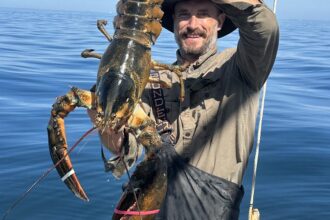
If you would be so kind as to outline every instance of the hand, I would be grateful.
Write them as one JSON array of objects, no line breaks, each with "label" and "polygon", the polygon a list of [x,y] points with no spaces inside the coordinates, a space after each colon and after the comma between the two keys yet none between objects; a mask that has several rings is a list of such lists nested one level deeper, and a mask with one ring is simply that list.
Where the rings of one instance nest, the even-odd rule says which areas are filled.
[{"label": "hand", "polygon": [[213,0],[211,1],[217,4],[231,4],[237,2],[241,2],[248,3],[254,5],[256,5],[262,3],[260,0]]},{"label": "hand", "polygon": [[[100,138],[103,145],[109,149],[113,154],[120,154],[124,138],[124,135],[123,131],[116,132],[110,128],[108,129],[106,129],[102,132],[100,129],[99,132]],[[96,110],[87,109],[87,112],[90,118],[92,123],[95,125],[96,115],[97,114]]]}]

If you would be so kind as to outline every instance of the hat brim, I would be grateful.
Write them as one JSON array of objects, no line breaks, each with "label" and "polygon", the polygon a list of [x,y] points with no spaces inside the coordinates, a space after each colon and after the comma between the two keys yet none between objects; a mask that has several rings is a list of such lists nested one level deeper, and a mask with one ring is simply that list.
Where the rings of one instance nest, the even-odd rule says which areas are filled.
[{"label": "hat brim", "polygon": [[[174,31],[174,23],[173,18],[174,8],[175,4],[184,0],[164,0],[161,7],[164,13],[162,20],[162,26],[166,29],[173,33]],[[221,30],[218,31],[218,38],[219,38],[223,37],[232,32],[237,28],[227,16],[221,29]]]}]

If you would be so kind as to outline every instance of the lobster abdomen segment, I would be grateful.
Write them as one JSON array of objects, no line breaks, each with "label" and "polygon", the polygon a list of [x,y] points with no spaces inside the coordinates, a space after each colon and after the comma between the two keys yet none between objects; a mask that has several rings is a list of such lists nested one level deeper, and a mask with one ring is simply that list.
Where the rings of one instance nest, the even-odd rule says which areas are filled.
[{"label": "lobster abdomen segment", "polygon": [[122,1],[118,2],[117,7],[117,11],[118,15],[114,18],[114,28],[117,30],[134,30],[139,31],[148,35],[149,40],[149,44],[146,44],[149,48],[153,42],[154,44],[159,35],[162,29],[161,20],[164,14],[160,7],[163,1],[164,0],[155,0],[153,1]]}]

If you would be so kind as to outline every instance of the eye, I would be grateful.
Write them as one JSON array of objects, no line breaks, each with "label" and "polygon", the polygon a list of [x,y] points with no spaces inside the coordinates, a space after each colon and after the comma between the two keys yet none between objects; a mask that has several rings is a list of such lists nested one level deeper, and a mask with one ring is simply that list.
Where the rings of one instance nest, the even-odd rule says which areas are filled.
[{"label": "eye", "polygon": [[210,17],[210,13],[207,11],[200,11],[199,13],[198,11],[197,17],[199,18],[203,18]]},{"label": "eye", "polygon": [[181,20],[185,20],[190,18],[191,14],[186,11],[182,11],[177,13],[177,18]]}]

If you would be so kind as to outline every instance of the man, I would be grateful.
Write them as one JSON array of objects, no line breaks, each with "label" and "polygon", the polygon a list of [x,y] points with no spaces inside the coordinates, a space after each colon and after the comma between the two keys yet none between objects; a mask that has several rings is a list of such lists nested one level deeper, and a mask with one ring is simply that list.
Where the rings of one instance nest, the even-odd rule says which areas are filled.
[{"label": "man", "polygon": [[[168,192],[160,213],[157,219],[238,219],[239,211],[239,206],[243,193],[241,185],[243,176],[253,144],[256,116],[257,118],[259,91],[269,75],[274,62],[278,46],[279,34],[277,23],[274,14],[263,3],[256,0],[167,0],[161,5],[164,12],[163,27],[174,33],[179,48],[177,52],[177,60],[175,64],[189,66],[183,74],[185,81],[185,98],[183,102],[179,101],[180,86],[177,77],[168,71],[164,71],[153,75],[172,85],[172,89],[162,89],[162,96],[165,106],[158,106],[152,91],[156,90],[149,84],[143,97],[143,106],[147,113],[161,125],[165,123],[171,130],[170,136],[167,140],[172,142],[176,151],[180,156],[180,162],[174,162],[170,170]],[[236,49],[229,49],[217,54],[216,40],[233,31],[237,26],[240,38]],[[160,118],[158,114],[162,109],[166,112],[165,117]],[[182,166],[183,162],[190,166]],[[121,143],[120,136],[117,143]]]}]

